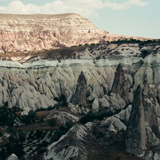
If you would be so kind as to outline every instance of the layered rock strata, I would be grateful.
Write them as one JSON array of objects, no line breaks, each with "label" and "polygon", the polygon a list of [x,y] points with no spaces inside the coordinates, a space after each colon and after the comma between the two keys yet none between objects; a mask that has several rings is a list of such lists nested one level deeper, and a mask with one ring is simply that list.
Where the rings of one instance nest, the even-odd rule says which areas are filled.
[{"label": "layered rock strata", "polygon": [[[61,48],[65,46],[69,47],[70,46],[89,44],[93,43],[97,43],[107,41],[111,41],[121,39],[132,38],[134,37],[119,36],[115,34],[111,34],[107,31],[103,31],[99,29],[87,19],[77,14],[73,13],[66,13],[68,14],[46,15],[37,14],[31,15],[24,15],[4,14],[0,14],[0,53],[9,52],[17,52],[21,51],[25,52],[32,51],[37,51],[49,49]],[[145,40],[144,38],[139,38],[135,37],[136,39],[140,39]]]},{"label": "layered rock strata", "polygon": [[15,15],[7,14],[9,15],[0,14],[0,24],[1,22],[0,31],[1,29],[0,36],[0,52],[7,52],[26,51],[30,51],[47,49],[56,48],[60,48],[64,46],[71,46],[88,43],[97,43],[109,32],[102,31],[93,25],[90,21],[83,17],[77,14],[71,13],[66,14],[52,15]]}]

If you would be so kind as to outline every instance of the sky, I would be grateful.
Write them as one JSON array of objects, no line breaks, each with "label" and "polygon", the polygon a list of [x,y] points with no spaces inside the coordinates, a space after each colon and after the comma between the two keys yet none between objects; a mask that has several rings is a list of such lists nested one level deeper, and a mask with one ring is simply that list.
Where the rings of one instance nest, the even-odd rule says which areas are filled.
[{"label": "sky", "polygon": [[0,13],[25,14],[32,14],[36,13],[40,14],[48,14],[71,13],[76,13],[87,18],[92,22],[99,28],[102,30],[104,30],[121,35],[125,35],[142,37],[151,38],[160,38],[160,0],[0,0]]}]

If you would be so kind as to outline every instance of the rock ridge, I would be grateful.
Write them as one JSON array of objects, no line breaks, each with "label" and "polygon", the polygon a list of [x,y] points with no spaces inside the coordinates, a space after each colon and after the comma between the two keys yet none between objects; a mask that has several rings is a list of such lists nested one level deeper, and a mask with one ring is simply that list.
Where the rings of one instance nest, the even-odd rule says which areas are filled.
[{"label": "rock ridge", "polygon": [[0,53],[6,52],[27,51],[35,51],[49,49],[60,48],[63,46],[70,46],[88,43],[97,43],[109,32],[99,30],[98,28],[93,25],[90,21],[83,17],[77,14],[69,13],[68,14],[50,15],[24,15],[0,14],[0,24],[1,22],[0,31]]}]

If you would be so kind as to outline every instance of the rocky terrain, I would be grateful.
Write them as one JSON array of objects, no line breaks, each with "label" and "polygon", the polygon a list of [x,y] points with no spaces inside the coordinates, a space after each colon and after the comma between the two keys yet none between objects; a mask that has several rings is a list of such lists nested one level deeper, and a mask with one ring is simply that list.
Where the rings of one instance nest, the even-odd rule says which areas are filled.
[{"label": "rocky terrain", "polygon": [[[13,146],[15,145],[15,139],[18,139],[19,132],[25,132],[25,136],[23,142],[17,143],[24,148],[18,156],[18,158],[33,159],[38,156],[41,159],[48,160],[53,159],[62,160],[75,159],[73,160],[102,159],[109,159],[138,160],[142,159],[149,160],[158,160],[160,156],[160,130],[159,126],[160,120],[160,81],[159,77],[160,53],[160,45],[158,42],[154,43],[123,43],[115,42],[110,43],[91,45],[39,52],[37,53],[28,53],[24,60],[23,53],[16,53],[11,56],[8,54],[2,54],[0,64],[0,105],[7,115],[13,119],[12,123],[7,121],[6,126],[11,123],[15,127],[14,138],[9,138],[13,132],[9,127],[2,127],[1,131],[0,151],[3,155],[15,157],[16,153],[7,146],[7,141],[12,142]],[[31,114],[31,111],[36,113],[36,117]],[[57,125],[55,125],[53,119],[57,121]],[[49,128],[48,124],[53,125]],[[16,113],[13,117],[13,113]]]},{"label": "rocky terrain", "polygon": [[[20,15],[4,14],[0,14],[0,53],[24,51],[36,51],[50,49],[61,48],[64,46],[71,46],[103,42],[105,40],[109,41],[127,38],[132,38],[130,37],[119,36],[115,34],[111,34],[106,31],[102,31],[95,26],[87,19],[77,14],[71,13],[66,14],[52,15]],[[145,39],[143,38],[137,38],[140,39]]]},{"label": "rocky terrain", "polygon": [[59,48],[63,46],[70,46],[88,43],[97,43],[109,32],[101,31],[96,27],[88,20],[76,14],[72,14],[50,15],[8,15],[0,14],[0,21],[1,25],[0,28],[1,32],[0,33],[0,52],[6,52],[27,51],[42,50],[44,49]]}]

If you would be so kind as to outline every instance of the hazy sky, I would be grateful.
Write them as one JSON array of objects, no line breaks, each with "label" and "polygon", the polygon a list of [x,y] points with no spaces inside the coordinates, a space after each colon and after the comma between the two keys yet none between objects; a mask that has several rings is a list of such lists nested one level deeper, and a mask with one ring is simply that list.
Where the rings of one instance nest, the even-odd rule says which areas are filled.
[{"label": "hazy sky", "polygon": [[11,13],[26,14],[37,13],[52,14],[72,12],[77,13],[87,18],[93,22],[98,28],[109,31],[109,32],[123,35],[140,36],[154,38],[160,38],[160,0],[0,0],[0,13]]}]

